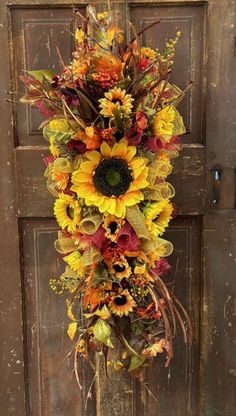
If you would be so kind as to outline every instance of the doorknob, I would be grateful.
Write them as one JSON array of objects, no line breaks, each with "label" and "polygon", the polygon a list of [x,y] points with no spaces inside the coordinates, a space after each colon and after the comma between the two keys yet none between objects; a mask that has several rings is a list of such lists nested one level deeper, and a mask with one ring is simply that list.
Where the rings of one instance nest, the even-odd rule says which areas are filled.
[{"label": "doorknob", "polygon": [[236,179],[235,169],[224,169],[219,167],[212,169],[211,173],[212,189],[210,198],[211,200],[210,204],[212,209],[234,209],[235,207],[236,183],[235,179]]}]

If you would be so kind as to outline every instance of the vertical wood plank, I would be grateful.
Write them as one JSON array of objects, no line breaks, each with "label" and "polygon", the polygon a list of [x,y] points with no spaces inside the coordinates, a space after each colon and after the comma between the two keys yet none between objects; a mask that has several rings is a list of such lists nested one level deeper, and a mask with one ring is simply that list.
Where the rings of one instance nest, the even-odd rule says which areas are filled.
[{"label": "vertical wood plank", "polygon": [[0,112],[1,116],[0,131],[0,159],[1,183],[0,214],[1,218],[0,225],[0,251],[1,255],[0,270],[1,281],[0,302],[0,322],[1,344],[0,364],[1,384],[1,392],[0,413],[5,416],[13,415],[20,416],[25,416],[24,381],[22,325],[21,290],[21,284],[19,258],[20,260],[18,237],[17,208],[15,193],[14,150],[14,143],[12,127],[12,109],[10,104],[5,102],[5,93],[11,89],[10,79],[9,48],[8,31],[7,8],[5,2],[2,2],[0,9],[0,34],[2,53],[2,58],[0,61]]}]

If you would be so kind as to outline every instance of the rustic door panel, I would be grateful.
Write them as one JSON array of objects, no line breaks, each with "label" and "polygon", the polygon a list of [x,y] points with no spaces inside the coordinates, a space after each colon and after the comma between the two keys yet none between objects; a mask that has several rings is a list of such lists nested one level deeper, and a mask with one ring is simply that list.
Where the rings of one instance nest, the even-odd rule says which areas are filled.
[{"label": "rustic door panel", "polygon": [[[63,271],[61,262],[56,258],[53,245],[57,235],[58,227],[54,220],[46,219],[42,220],[38,219],[25,219],[20,222],[23,255],[22,259],[24,304],[25,316],[25,326],[27,381],[27,404],[29,415],[38,416],[47,416],[83,415],[85,403],[77,384],[73,370],[73,345],[68,338],[67,333],[68,320],[65,311],[65,296],[56,296],[49,288],[49,279],[60,275]],[[89,387],[90,372],[83,369],[81,375],[86,391]],[[96,414],[94,408],[95,402],[89,400],[87,414]]]},{"label": "rustic door panel", "polygon": [[188,134],[183,137],[184,143],[201,143],[203,136],[203,106],[204,92],[203,85],[204,63],[204,42],[205,20],[205,7],[202,5],[193,4],[189,6],[161,6],[161,4],[153,6],[148,2],[142,5],[136,5],[130,9],[130,17],[138,29],[142,29],[156,20],[162,20],[159,24],[153,27],[152,30],[147,31],[142,35],[143,43],[159,49],[163,48],[166,40],[170,38],[174,39],[177,31],[181,31],[182,35],[176,48],[176,52],[175,63],[173,69],[173,77],[171,77],[172,82],[177,84],[180,88],[185,89],[192,80],[193,84],[190,93],[188,93],[179,107],[180,111],[183,116]]},{"label": "rustic door panel", "polygon": [[[24,85],[19,79],[19,74],[24,74],[26,70],[51,69],[60,72],[62,69],[56,50],[56,45],[59,49],[66,63],[70,61],[73,48],[73,34],[75,27],[75,16],[72,12],[71,8],[56,8],[51,6],[44,8],[12,8],[11,13],[11,27],[13,43],[13,64],[15,75],[14,81],[17,93],[20,95],[24,95]],[[38,129],[38,127],[43,119],[40,115],[38,110],[27,107],[20,104],[16,104],[15,125],[16,131],[15,136],[18,146],[26,146],[45,145],[44,139]]]}]

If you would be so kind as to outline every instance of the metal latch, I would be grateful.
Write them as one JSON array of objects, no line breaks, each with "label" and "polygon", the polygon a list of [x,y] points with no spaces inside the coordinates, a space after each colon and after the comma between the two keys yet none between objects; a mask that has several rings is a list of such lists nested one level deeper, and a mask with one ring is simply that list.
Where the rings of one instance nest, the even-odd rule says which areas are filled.
[{"label": "metal latch", "polygon": [[234,209],[236,201],[235,199],[236,193],[236,183],[235,179],[236,179],[235,169],[215,168],[211,170],[211,181],[212,183],[210,199],[210,204],[212,209]]}]

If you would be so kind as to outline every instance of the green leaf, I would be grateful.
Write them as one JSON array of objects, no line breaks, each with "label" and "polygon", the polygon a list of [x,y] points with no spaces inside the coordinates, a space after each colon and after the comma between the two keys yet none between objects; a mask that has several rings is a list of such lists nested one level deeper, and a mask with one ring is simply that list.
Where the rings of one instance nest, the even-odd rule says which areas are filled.
[{"label": "green leaf", "polygon": [[30,75],[31,76],[35,79],[41,82],[42,83],[44,79],[45,79],[50,82],[52,81],[52,79],[55,75],[55,73],[50,70],[34,70],[32,71],[27,71]]},{"label": "green leaf", "polygon": [[132,329],[133,333],[137,336],[141,335],[143,333],[143,329],[144,325],[141,321],[136,321],[136,322],[132,324]]},{"label": "green leaf", "polygon": [[114,348],[114,347],[110,339],[111,332],[111,328],[107,321],[102,320],[104,319],[99,318],[93,327],[93,333],[95,337],[97,340],[98,341],[104,344],[109,347]]},{"label": "green leaf", "polygon": [[102,267],[101,263],[98,263],[96,267],[94,272],[94,276],[92,282],[92,287],[100,285],[108,280],[108,274],[107,270],[103,267]]},{"label": "green leaf", "polygon": [[131,357],[130,365],[128,371],[129,372],[130,372],[141,366],[145,361],[146,359],[146,357],[133,355]]},{"label": "green leaf", "polygon": [[49,124],[43,127],[43,135],[45,139],[49,141],[50,138],[52,138],[61,143],[66,143],[71,140],[71,136],[75,133],[74,132],[73,130],[64,131],[61,131],[50,128]]}]

